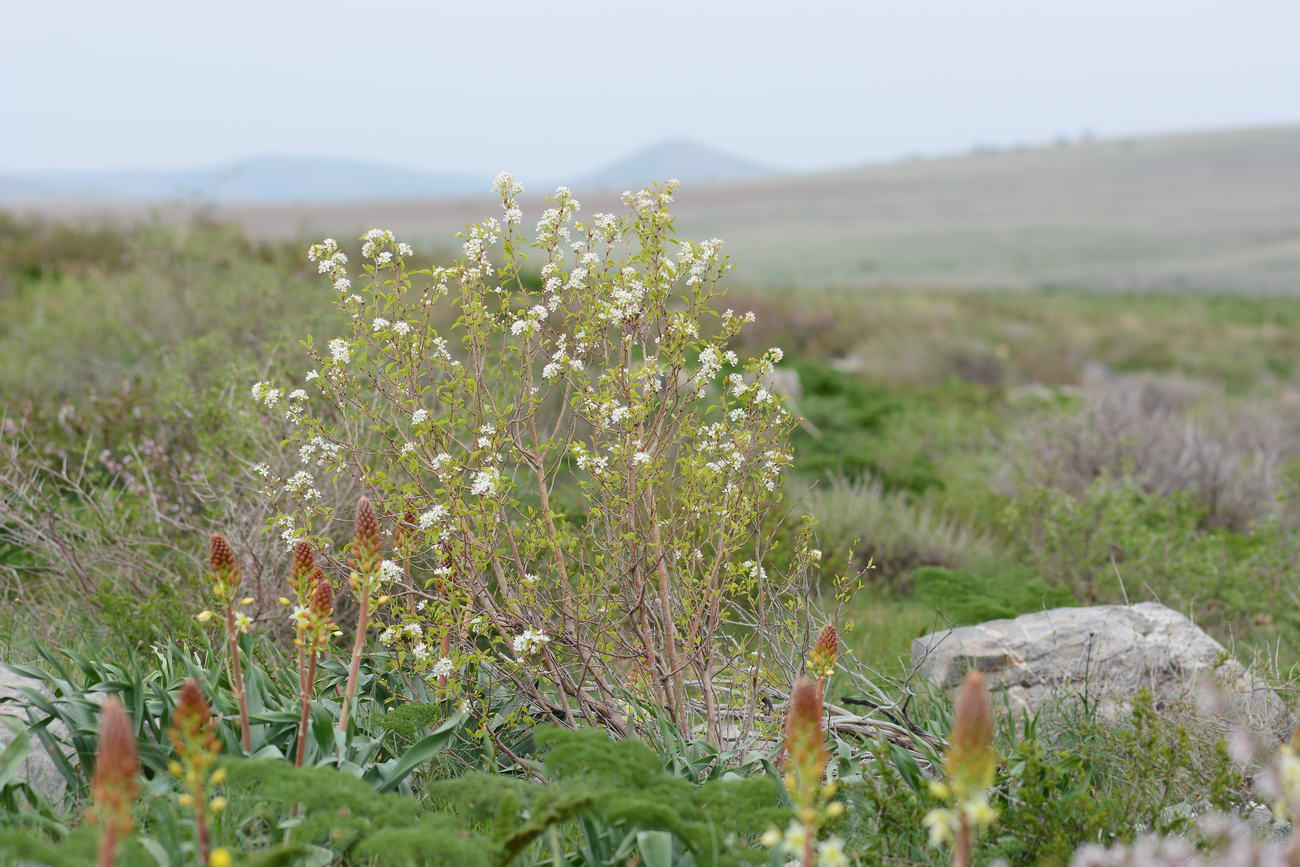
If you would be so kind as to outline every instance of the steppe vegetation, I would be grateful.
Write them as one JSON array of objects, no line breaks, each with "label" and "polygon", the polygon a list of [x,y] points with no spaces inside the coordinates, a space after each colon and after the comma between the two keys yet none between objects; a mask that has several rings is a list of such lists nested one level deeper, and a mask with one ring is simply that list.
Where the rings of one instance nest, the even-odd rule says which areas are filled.
[{"label": "steppe vegetation", "polygon": [[[1298,802],[1293,748],[1246,746],[1139,699],[1124,724],[1103,722],[1085,700],[1062,699],[1069,726],[1009,716],[973,675],[953,701],[910,677],[909,641],[930,630],[1076,603],[1157,600],[1186,612],[1291,700],[1300,650],[1296,595],[1300,300],[1241,296],[745,288],[727,279],[724,246],[675,238],[667,186],[632,195],[617,216],[590,216],[562,191],[521,227],[515,182],[502,176],[498,217],[466,227],[456,259],[412,248],[385,229],[344,241],[264,242],[216,222],[112,228],[4,218],[0,223],[0,659],[47,688],[27,694],[26,728],[0,756],[0,861],[57,864],[787,864],[1034,864],[1295,863],[1289,842],[1258,839],[1242,818],[1263,803],[1284,821]],[[48,749],[67,786],[62,799],[43,799],[17,775],[23,751]]]}]

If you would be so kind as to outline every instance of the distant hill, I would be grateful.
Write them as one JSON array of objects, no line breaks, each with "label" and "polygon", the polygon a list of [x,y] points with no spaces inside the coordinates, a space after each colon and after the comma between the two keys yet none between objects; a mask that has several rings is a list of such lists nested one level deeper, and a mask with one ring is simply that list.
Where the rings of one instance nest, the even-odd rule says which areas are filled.
[{"label": "distant hill", "polygon": [[641,188],[655,182],[676,178],[684,184],[698,184],[731,181],[775,174],[773,169],[740,157],[717,150],[691,140],[678,139],[661,142],[578,178],[571,186],[579,190],[619,190]]},{"label": "distant hill", "polygon": [[0,177],[0,199],[28,201],[42,199],[165,201],[193,199],[210,202],[267,203],[349,201],[364,199],[412,199],[483,193],[491,184],[478,174],[430,173],[358,161],[305,157],[256,157],[222,166],[184,171],[136,170],[29,175],[20,178]]},{"label": "distant hill", "polygon": [[[882,286],[1056,288],[1072,290],[1300,293],[1300,125],[1114,139],[909,160],[817,174],[751,177],[722,183],[693,182],[681,166],[643,163],[636,181],[606,185],[607,192],[580,192],[584,213],[618,209],[617,191],[676,174],[683,182],[674,206],[677,229],[687,238],[721,237],[737,266],[733,282],[784,289],[805,286],[877,287]],[[452,249],[454,232],[498,208],[487,193],[474,197],[301,204],[221,204],[212,212],[264,237],[344,236],[380,224],[429,249]],[[148,210],[139,206],[50,201],[33,209],[54,216],[106,215],[135,220]],[[537,194],[523,201],[526,223],[545,207]],[[598,184],[599,171],[584,183]]]}]

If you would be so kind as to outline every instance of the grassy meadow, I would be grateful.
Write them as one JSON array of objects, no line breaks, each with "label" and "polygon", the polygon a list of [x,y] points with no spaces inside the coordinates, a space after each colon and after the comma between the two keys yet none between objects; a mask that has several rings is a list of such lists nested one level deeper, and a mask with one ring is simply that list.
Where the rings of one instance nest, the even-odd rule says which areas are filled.
[{"label": "grassy meadow", "polygon": [[[813,832],[837,841],[815,863],[949,863],[948,849],[929,845],[926,822],[952,716],[948,701],[908,682],[910,641],[931,630],[1068,605],[1158,600],[1187,614],[1292,701],[1299,678],[1300,454],[1300,298],[1286,295],[1300,269],[1296,214],[1276,173],[1294,172],[1296,131],[1240,135],[1249,154],[1225,163],[1205,140],[1085,144],[1039,153],[968,156],[955,194],[949,164],[936,161],[789,183],[788,196],[818,201],[823,219],[798,228],[799,261],[780,261],[763,212],[747,207],[743,190],[682,193],[682,230],[717,225],[741,267],[710,306],[756,314],[732,344],[743,357],[783,348],[773,381],[792,417],[792,461],[780,486],[790,515],[756,515],[770,571],[788,566],[803,543],[798,514],[815,518],[817,612],[836,612],[840,657],[868,672],[934,740],[835,742],[829,760],[841,788],[817,803]],[[101,224],[0,217],[0,658],[50,671],[63,659],[67,719],[83,751],[93,751],[87,692],[120,692],[136,715],[182,719],[184,705],[166,691],[190,675],[211,687],[227,756],[239,753],[237,715],[220,642],[193,614],[212,605],[208,534],[223,532],[239,556],[251,630],[242,640],[259,739],[250,760],[232,761],[212,833],[226,855],[198,852],[169,783],[162,727],[139,730],[146,784],[134,825],[182,863],[404,863],[668,864],[785,863],[757,840],[802,807],[805,785],[748,756],[707,751],[706,736],[623,744],[543,726],[538,710],[503,704],[467,724],[466,709],[380,653],[362,664],[356,738],[334,755],[326,706],[351,687],[345,657],[322,657],[321,734],[304,768],[289,768],[297,717],[293,653],[282,604],[288,557],[257,467],[288,475],[298,463],[284,424],[249,399],[252,383],[299,381],[308,363],[302,339],[352,327],[304,251],[311,240],[259,233],[247,214],[242,227],[212,220]],[[1130,725],[1109,727],[1085,717],[1064,733],[999,720],[997,781],[988,787],[1001,814],[977,845],[974,863],[1061,864],[1083,843],[1123,843],[1146,831],[1187,831],[1168,809],[1189,801],[1237,811],[1254,797],[1215,739],[1138,703]],[[12,786],[0,760],[1,858],[87,864],[95,839],[80,817],[92,789],[85,772],[70,768],[67,800],[40,806]],[[983,198],[1014,160],[1021,209],[954,208],[971,226],[909,224],[900,214],[919,195]],[[1156,186],[1189,175],[1205,200],[1221,201],[1216,177],[1243,196],[1188,232],[1177,221],[1205,201],[1156,195]],[[1108,203],[1099,176],[1153,185],[1131,223],[1097,229]],[[358,613],[344,602],[346,527],[324,565],[338,575],[336,621],[349,634]],[[318,474],[319,498],[349,512],[363,484]],[[847,243],[846,220],[894,237],[874,250]],[[861,681],[832,678],[825,700],[863,697]],[[1247,204],[1236,180],[1243,171],[1272,192]],[[119,863],[164,863],[131,842]],[[444,265],[443,254],[416,246],[415,266]],[[453,329],[456,317],[435,307],[429,321]],[[873,214],[851,213],[863,199],[883,202]],[[526,269],[520,285],[540,286],[543,278]],[[314,219],[352,226],[327,209]],[[1075,232],[1063,200],[1087,227]],[[1190,291],[1144,292],[1158,283]]]}]

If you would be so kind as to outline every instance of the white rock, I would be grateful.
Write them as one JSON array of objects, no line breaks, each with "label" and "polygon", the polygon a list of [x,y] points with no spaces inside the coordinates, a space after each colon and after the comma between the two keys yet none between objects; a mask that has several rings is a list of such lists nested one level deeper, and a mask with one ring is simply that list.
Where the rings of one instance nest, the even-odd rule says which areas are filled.
[{"label": "white rock", "polygon": [[[62,799],[66,789],[66,781],[37,736],[29,736],[30,751],[22,763],[18,776],[26,781],[39,796],[47,802],[56,805]],[[27,726],[29,722],[25,706],[26,697],[19,689],[25,686],[49,698],[49,691],[38,681],[14,672],[0,664],[0,714]],[[16,737],[7,720],[0,720],[0,752],[7,747]],[[56,738],[61,740],[67,736],[66,728],[56,720],[47,729]],[[39,720],[44,716],[37,712]]]},{"label": "white rock", "polygon": [[1225,725],[1243,726],[1259,734],[1282,736],[1292,728],[1293,714],[1273,690],[1230,656],[1225,648],[1181,614],[1157,603],[1055,609],[933,633],[914,640],[911,660],[926,679],[948,690],[957,686],[969,668],[982,671],[997,703],[1005,695],[1013,711],[1034,711],[1053,701],[1087,696],[1104,719],[1123,719],[1134,696],[1143,687],[1149,688],[1158,709],[1186,709]]}]

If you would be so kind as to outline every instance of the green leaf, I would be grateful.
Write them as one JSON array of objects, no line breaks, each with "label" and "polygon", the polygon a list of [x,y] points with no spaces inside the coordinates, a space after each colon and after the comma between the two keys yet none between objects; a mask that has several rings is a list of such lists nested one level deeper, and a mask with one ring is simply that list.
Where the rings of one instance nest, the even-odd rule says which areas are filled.
[{"label": "green leaf", "polygon": [[31,751],[31,744],[26,734],[25,727],[21,722],[6,715],[0,715],[0,722],[10,729],[13,734],[13,739],[0,754],[0,790],[8,785],[14,776],[18,768]]},{"label": "green leaf", "polygon": [[673,842],[672,835],[665,831],[639,831],[636,836],[638,849],[646,867],[673,867]]},{"label": "green leaf", "polygon": [[446,747],[467,718],[466,714],[461,713],[450,718],[430,735],[415,744],[389,767],[383,769],[384,781],[376,788],[381,793],[391,791],[418,766]]}]

